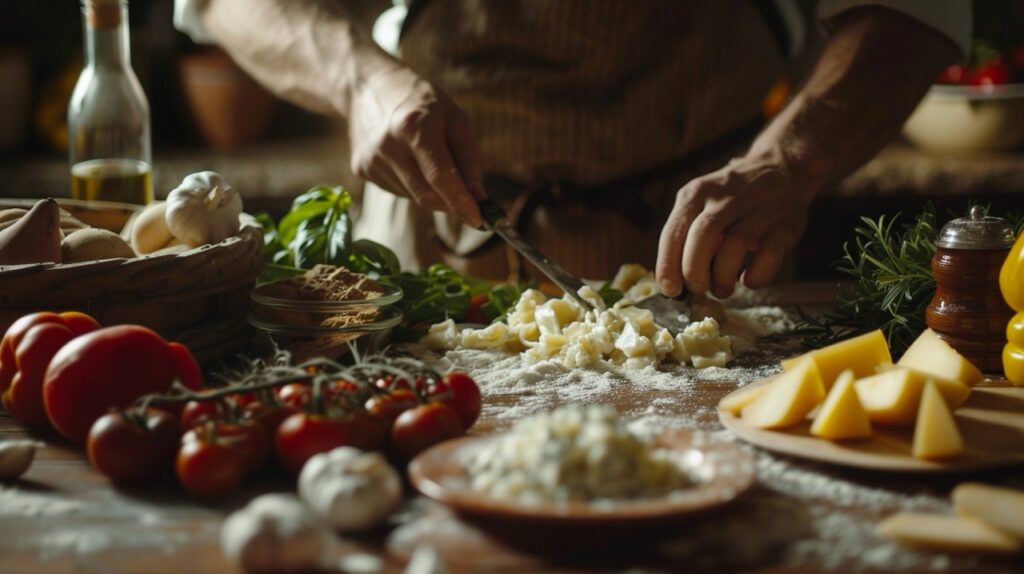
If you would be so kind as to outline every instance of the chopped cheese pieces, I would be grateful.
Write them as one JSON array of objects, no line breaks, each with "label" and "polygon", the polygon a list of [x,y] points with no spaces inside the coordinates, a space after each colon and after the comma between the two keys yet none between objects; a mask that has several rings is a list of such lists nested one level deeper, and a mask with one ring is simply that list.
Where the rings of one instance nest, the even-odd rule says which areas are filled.
[{"label": "chopped cheese pieces", "polygon": [[862,405],[853,386],[854,380],[853,371],[848,369],[840,373],[821,408],[811,427],[811,434],[824,438],[833,440],[866,438],[871,436],[871,424],[869,418]]},{"label": "chopped cheese pieces", "polygon": [[727,396],[720,401],[719,406],[722,409],[731,413],[736,416],[739,416],[744,408],[760,396],[769,385],[747,385],[747,386]]},{"label": "chopped cheese pieces", "polygon": [[1020,550],[1020,542],[980,521],[971,518],[918,513],[898,513],[882,521],[878,528],[880,534],[899,543],[915,548],[959,552],[974,552],[998,554],[1011,554]]},{"label": "chopped cheese pieces", "polygon": [[971,363],[944,341],[931,329],[926,329],[906,351],[897,364],[948,380],[959,381],[968,386],[972,386],[983,379],[983,375],[978,368]]},{"label": "chopped cheese pieces", "polygon": [[957,486],[952,493],[952,501],[958,514],[980,520],[1013,537],[1019,541],[1024,543],[1024,492],[976,483],[965,483]]},{"label": "chopped cheese pieces", "polygon": [[789,371],[778,375],[760,395],[742,410],[742,418],[749,424],[759,428],[772,429],[789,427],[802,422],[810,411],[824,399],[824,387],[815,361],[806,358]]},{"label": "chopped cheese pieces", "polygon": [[799,361],[806,357],[814,358],[826,388],[830,388],[840,373],[847,369],[852,369],[856,378],[860,378],[875,374],[877,367],[892,364],[892,358],[884,335],[880,329],[872,332],[839,342],[803,355],[782,361],[783,370],[789,371],[794,368]]},{"label": "chopped cheese pieces", "polygon": [[929,381],[925,386],[921,399],[915,427],[912,450],[913,455],[918,458],[927,459],[946,458],[962,454],[964,450],[964,444],[952,413],[934,382]]},{"label": "chopped cheese pieces", "polygon": [[861,403],[873,422],[894,425],[911,425],[915,421],[923,389],[926,382],[932,381],[951,408],[958,408],[970,395],[970,388],[958,382],[932,378],[918,371],[901,367],[895,367],[873,376],[858,380],[854,385]]}]

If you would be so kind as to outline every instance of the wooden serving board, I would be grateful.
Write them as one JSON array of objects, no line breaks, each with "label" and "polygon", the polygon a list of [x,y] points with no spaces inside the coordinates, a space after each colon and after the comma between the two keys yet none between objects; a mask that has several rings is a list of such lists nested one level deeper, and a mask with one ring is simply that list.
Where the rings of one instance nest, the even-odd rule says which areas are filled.
[{"label": "wooden serving board", "polygon": [[[989,385],[973,387],[969,400],[954,413],[967,450],[962,456],[940,461],[929,461],[916,458],[911,455],[913,427],[894,427],[875,425],[873,438],[853,441],[830,441],[810,435],[811,420],[787,429],[763,430],[746,424],[743,419],[719,407],[718,416],[723,425],[743,440],[770,451],[843,466],[894,472],[931,473],[952,473],[1024,464],[1024,388]],[[750,384],[755,385],[769,384],[770,378]]]}]

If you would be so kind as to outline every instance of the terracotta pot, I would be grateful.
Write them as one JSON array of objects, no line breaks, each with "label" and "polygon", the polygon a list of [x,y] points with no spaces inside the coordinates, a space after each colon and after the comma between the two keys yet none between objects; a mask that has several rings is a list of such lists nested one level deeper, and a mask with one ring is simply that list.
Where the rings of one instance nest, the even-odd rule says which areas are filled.
[{"label": "terracotta pot", "polygon": [[211,49],[203,52],[182,56],[179,62],[182,85],[189,110],[198,131],[205,142],[217,150],[231,150],[260,139],[266,130],[275,104],[274,97],[250,77],[223,51]]}]

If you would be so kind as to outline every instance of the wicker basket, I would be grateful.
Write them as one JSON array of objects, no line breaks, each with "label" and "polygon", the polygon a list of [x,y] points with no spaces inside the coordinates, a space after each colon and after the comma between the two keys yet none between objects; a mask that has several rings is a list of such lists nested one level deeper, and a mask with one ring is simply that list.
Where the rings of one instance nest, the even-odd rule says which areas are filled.
[{"label": "wicker basket", "polygon": [[[91,315],[104,325],[130,323],[148,326],[169,340],[178,341],[188,346],[201,363],[208,363],[236,354],[251,334],[245,319],[249,304],[249,294],[262,265],[262,229],[256,224],[245,224],[239,234],[217,244],[198,247],[182,253],[66,264],[36,264],[0,267],[0,333],[21,315],[40,310],[79,310]],[[87,224],[118,232],[139,207],[127,204],[60,199],[59,205]],[[0,209],[12,207],[30,208],[37,200],[0,199]]]}]

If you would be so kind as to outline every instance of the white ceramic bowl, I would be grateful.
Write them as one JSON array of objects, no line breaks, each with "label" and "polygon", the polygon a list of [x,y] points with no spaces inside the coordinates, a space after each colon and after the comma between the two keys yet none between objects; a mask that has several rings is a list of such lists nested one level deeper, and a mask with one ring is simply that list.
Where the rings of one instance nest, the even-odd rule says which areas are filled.
[{"label": "white ceramic bowl", "polygon": [[934,85],[903,126],[903,134],[908,140],[921,149],[943,152],[992,151],[1017,149],[1024,143],[1024,83],[985,87],[946,85]]}]

